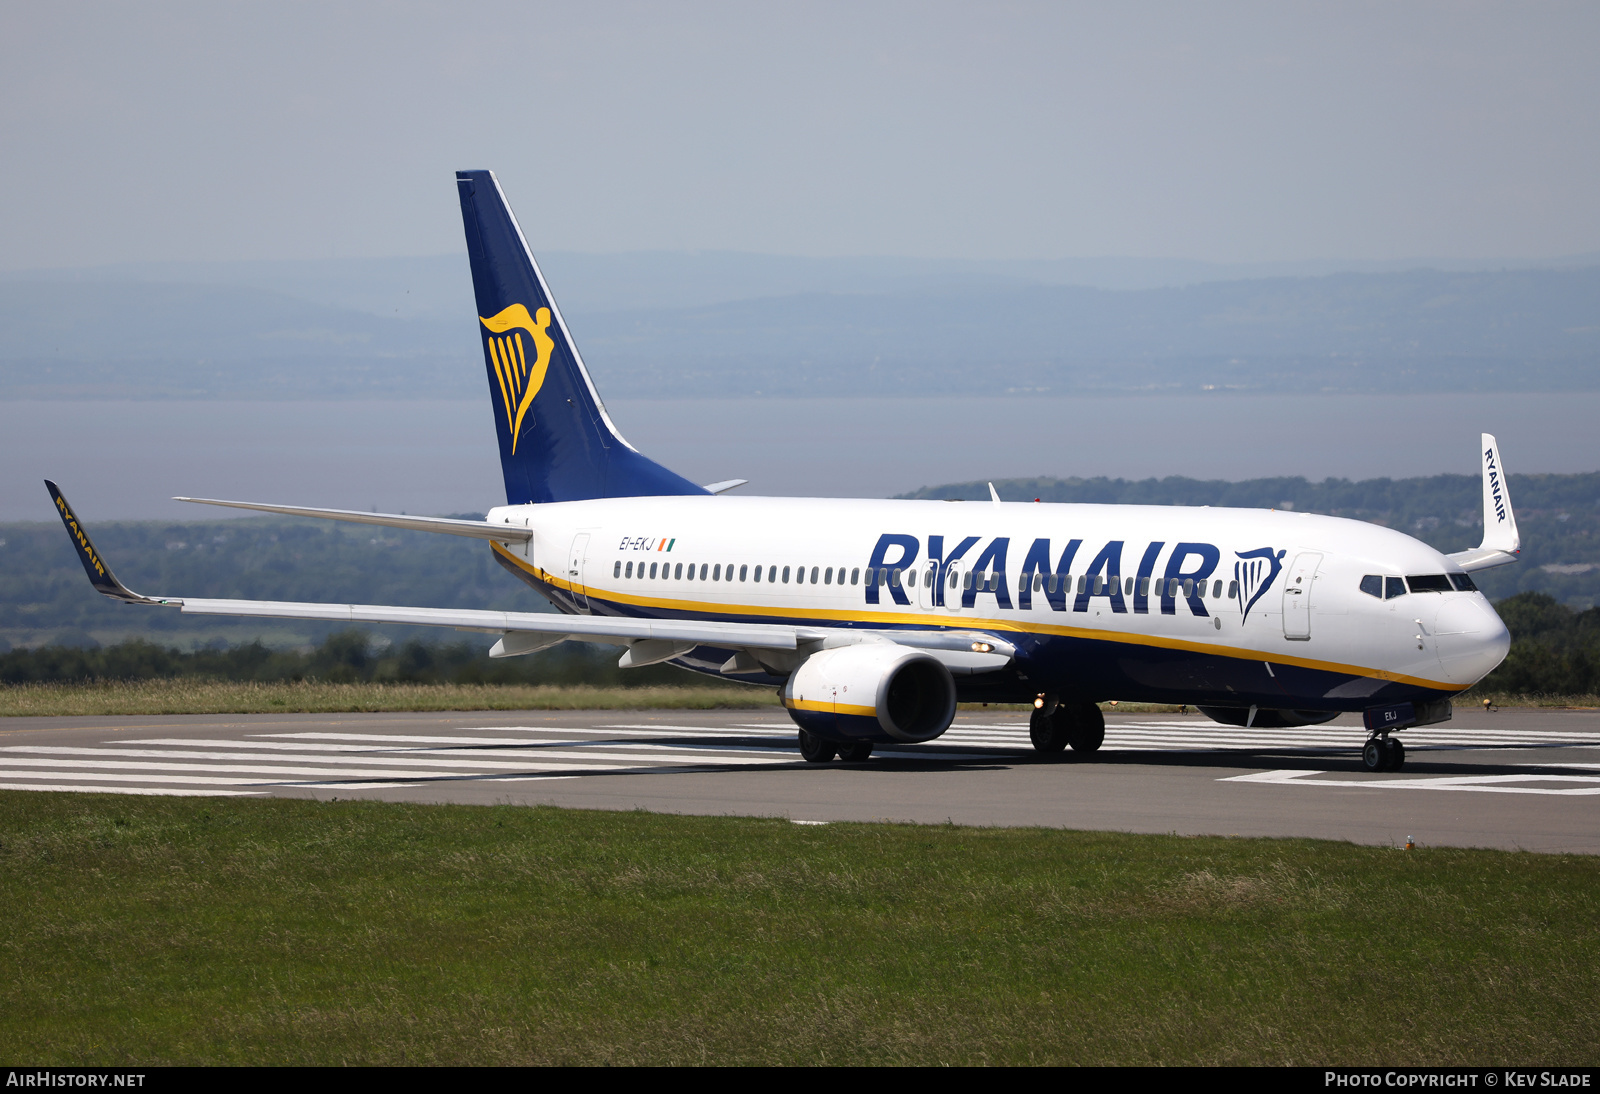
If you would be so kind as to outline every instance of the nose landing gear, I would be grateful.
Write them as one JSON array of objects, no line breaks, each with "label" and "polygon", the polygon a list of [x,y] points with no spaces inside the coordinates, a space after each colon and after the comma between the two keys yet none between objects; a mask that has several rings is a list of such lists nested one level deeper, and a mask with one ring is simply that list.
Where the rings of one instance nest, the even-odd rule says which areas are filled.
[{"label": "nose landing gear", "polygon": [[1363,748],[1361,755],[1363,764],[1366,769],[1373,772],[1398,770],[1404,765],[1405,749],[1402,742],[1386,735],[1370,737]]}]

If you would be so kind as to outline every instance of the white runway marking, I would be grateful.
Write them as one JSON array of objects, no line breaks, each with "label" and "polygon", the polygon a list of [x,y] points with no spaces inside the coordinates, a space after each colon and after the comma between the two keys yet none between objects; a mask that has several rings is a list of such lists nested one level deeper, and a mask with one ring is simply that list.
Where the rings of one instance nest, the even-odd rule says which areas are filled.
[{"label": "white runway marking", "polygon": [[[750,769],[784,770],[809,768],[797,754],[793,724],[775,721],[718,725],[621,723],[608,725],[471,727],[463,732],[366,733],[331,730],[251,733],[241,738],[126,736],[93,745],[9,745],[0,748],[0,789],[166,794],[264,795],[277,789],[359,791],[461,783],[532,782],[608,775]],[[1108,726],[1103,751],[1334,754],[1353,760],[1365,736],[1359,725],[1282,730],[1247,730],[1200,720],[1162,719],[1119,720]],[[1527,776],[1371,777],[1353,769],[1343,778],[1325,778],[1326,772],[1283,771],[1236,777],[1224,781],[1582,796],[1600,794],[1600,777],[1531,770]],[[913,762],[925,764],[1029,763],[1034,755],[1024,723],[959,724],[930,744],[880,746],[871,762]],[[1452,729],[1447,725],[1404,733],[1410,750],[1596,747],[1600,735],[1573,731],[1527,732],[1493,729]],[[1600,769],[1600,764],[1529,764],[1530,768]]]},{"label": "white runway marking", "polygon": [[[1574,776],[1537,773],[1473,776],[1454,776],[1411,778],[1371,778],[1358,781],[1350,779],[1320,779],[1313,776],[1328,774],[1321,771],[1275,770],[1225,778],[1218,781],[1277,785],[1324,786],[1363,789],[1407,789],[1570,796],[1600,796],[1600,776]],[[1549,782],[1593,784],[1552,788],[1511,784]]]}]

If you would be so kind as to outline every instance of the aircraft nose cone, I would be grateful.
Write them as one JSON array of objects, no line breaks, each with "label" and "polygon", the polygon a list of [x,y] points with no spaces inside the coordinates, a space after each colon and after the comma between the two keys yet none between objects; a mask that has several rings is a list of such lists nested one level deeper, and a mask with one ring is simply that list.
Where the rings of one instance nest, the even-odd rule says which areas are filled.
[{"label": "aircraft nose cone", "polygon": [[1445,674],[1452,682],[1468,685],[1476,682],[1497,667],[1509,651],[1510,635],[1503,622],[1481,596],[1463,596],[1450,599],[1441,607],[1435,625],[1439,658]]}]

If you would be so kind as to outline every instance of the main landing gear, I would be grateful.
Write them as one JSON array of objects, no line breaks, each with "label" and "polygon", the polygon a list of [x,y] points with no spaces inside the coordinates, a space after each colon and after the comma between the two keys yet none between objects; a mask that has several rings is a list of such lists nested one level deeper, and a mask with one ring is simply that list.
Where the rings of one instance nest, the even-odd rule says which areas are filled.
[{"label": "main landing gear", "polygon": [[1373,772],[1398,770],[1404,765],[1405,751],[1403,743],[1397,739],[1386,736],[1375,736],[1368,739],[1362,750],[1361,756],[1364,767]]},{"label": "main landing gear", "polygon": [[1086,700],[1061,700],[1035,709],[1030,719],[1030,737],[1036,751],[1045,755],[1059,754],[1070,746],[1074,752],[1088,754],[1097,751],[1103,742],[1105,731],[1104,717],[1098,706]]},{"label": "main landing gear", "polygon": [[858,741],[847,744],[840,744],[809,733],[804,730],[798,730],[799,749],[804,760],[811,763],[828,763],[836,757],[845,762],[863,762],[869,758],[873,749],[873,743],[869,741]]}]

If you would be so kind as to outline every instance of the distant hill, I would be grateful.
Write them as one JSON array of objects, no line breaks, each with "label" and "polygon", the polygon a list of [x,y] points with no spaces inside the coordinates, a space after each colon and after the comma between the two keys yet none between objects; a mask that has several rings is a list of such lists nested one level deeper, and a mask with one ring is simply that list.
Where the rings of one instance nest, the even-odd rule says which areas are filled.
[{"label": "distant hill", "polygon": [[[1600,267],[1530,270],[1361,272],[1113,289],[1059,283],[1071,271],[1054,264],[919,263],[908,260],[755,260],[762,256],[651,257],[566,256],[571,293],[551,274],[581,350],[604,390],[616,396],[798,395],[1175,393],[1220,390],[1272,392],[1600,391]],[[483,382],[464,263],[450,256],[343,267],[233,271],[180,267],[166,273],[206,279],[192,283],[159,280],[147,270],[0,276],[0,398],[479,397]],[[690,284],[672,280],[687,267],[696,275]]]}]

